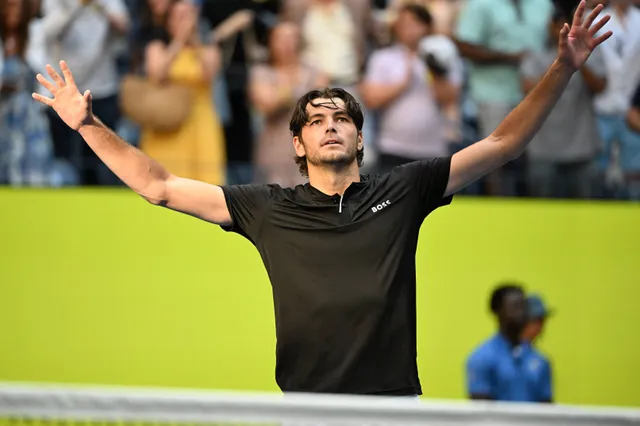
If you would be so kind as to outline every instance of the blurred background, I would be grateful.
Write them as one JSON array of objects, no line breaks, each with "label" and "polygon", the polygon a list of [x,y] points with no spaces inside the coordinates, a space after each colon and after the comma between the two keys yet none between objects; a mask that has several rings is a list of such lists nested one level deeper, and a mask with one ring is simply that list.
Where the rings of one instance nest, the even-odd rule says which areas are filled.
[{"label": "blurred background", "polygon": [[[553,59],[557,33],[578,3],[570,0],[29,0],[0,0],[0,186],[0,381],[112,384],[247,390],[277,390],[273,376],[275,338],[270,287],[259,256],[248,243],[211,226],[166,210],[152,210],[116,178],[57,116],[31,99],[36,73],[45,73],[44,65],[67,61],[81,90],[92,90],[94,113],[125,140],[155,158],[173,173],[217,184],[276,183],[289,187],[304,182],[294,162],[288,119],[299,96],[316,87],[337,86],[349,90],[365,108],[365,173],[378,173],[405,162],[451,154],[490,134],[541,78]],[[467,399],[470,393],[468,359],[480,344],[495,333],[499,318],[488,307],[495,288],[512,283],[525,290],[534,337],[530,344],[550,366],[553,402],[640,407],[639,279],[640,226],[640,2],[631,0],[588,1],[589,9],[603,2],[615,35],[597,50],[574,77],[550,117],[523,157],[464,190],[452,207],[434,213],[423,232],[417,257],[419,368],[426,398]]]}]

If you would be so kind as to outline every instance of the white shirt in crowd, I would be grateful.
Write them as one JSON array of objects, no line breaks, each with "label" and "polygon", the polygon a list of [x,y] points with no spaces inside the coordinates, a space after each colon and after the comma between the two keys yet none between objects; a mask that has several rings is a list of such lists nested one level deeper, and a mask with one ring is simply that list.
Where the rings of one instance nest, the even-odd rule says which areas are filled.
[{"label": "white shirt in crowd", "polygon": [[613,31],[613,36],[599,47],[602,51],[606,69],[607,83],[606,89],[595,97],[595,107],[598,114],[611,115],[627,114],[632,97],[640,79],[640,10],[631,6],[624,22],[620,20],[615,10],[606,7],[601,14],[609,14],[612,18],[602,31]]},{"label": "white shirt in crowd", "polygon": [[[74,78],[80,90],[90,89],[94,99],[105,98],[117,94],[119,87],[119,78],[116,67],[117,43],[119,37],[113,32],[107,19],[99,7],[103,8],[111,14],[129,19],[127,8],[123,0],[94,0],[84,7],[79,0],[43,0],[42,5],[43,16],[32,27],[30,52],[28,59],[33,69],[46,75],[44,64],[49,63],[59,72],[59,60],[65,60],[74,74]],[[48,95],[45,89],[40,88],[41,92]]]}]

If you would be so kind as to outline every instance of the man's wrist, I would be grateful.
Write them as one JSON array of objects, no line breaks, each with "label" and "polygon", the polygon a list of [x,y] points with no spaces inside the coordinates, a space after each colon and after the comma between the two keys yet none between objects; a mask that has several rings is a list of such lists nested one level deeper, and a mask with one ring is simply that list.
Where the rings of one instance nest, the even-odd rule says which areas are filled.
[{"label": "man's wrist", "polygon": [[564,74],[571,75],[578,71],[573,65],[559,58],[556,58],[553,63],[551,67],[552,71]]},{"label": "man's wrist", "polygon": [[100,122],[94,114],[91,114],[90,116],[85,119],[78,129],[79,134],[85,133],[90,130],[90,129],[100,125]]}]

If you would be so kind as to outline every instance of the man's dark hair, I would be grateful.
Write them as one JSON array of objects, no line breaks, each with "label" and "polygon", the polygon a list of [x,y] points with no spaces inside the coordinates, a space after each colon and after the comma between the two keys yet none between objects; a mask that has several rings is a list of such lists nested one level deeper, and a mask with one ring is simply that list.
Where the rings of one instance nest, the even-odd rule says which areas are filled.
[{"label": "man's dark hair", "polygon": [[[301,97],[294,108],[289,128],[293,136],[301,138],[302,129],[307,123],[309,119],[306,108],[308,104],[316,107],[321,105],[312,101],[319,98],[328,99],[340,99],[344,102],[346,112],[353,121],[359,133],[363,130],[364,116],[360,106],[353,96],[346,91],[340,88],[326,88],[322,90],[312,90]],[[295,156],[294,160],[298,164],[300,173],[304,176],[308,178],[308,168],[306,156]],[[364,148],[357,151],[357,162],[359,167],[363,165]],[[337,109],[338,107],[334,102]]]},{"label": "man's dark hair", "polygon": [[406,4],[399,9],[399,12],[406,12],[410,13],[419,21],[423,24],[430,27],[432,24],[433,20],[432,16],[428,10],[424,6],[417,4]]},{"label": "man's dark hair", "polygon": [[493,313],[497,314],[501,307],[506,296],[510,293],[515,292],[524,293],[523,287],[518,284],[514,283],[504,283],[495,288],[491,295],[490,302],[490,308]]}]

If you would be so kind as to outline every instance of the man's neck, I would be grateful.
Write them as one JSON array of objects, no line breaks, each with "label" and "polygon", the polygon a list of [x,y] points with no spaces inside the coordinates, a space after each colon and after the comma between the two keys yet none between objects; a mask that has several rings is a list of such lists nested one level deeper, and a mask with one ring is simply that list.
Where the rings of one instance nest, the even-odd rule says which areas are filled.
[{"label": "man's neck", "polygon": [[360,182],[359,168],[355,162],[351,165],[343,168],[321,167],[309,167],[309,182],[311,186],[325,194],[330,195],[338,194],[342,195],[349,186],[354,182]]},{"label": "man's neck", "polygon": [[522,343],[522,339],[521,338],[520,333],[515,333],[503,327],[501,327],[500,332],[501,335],[514,347]]}]

